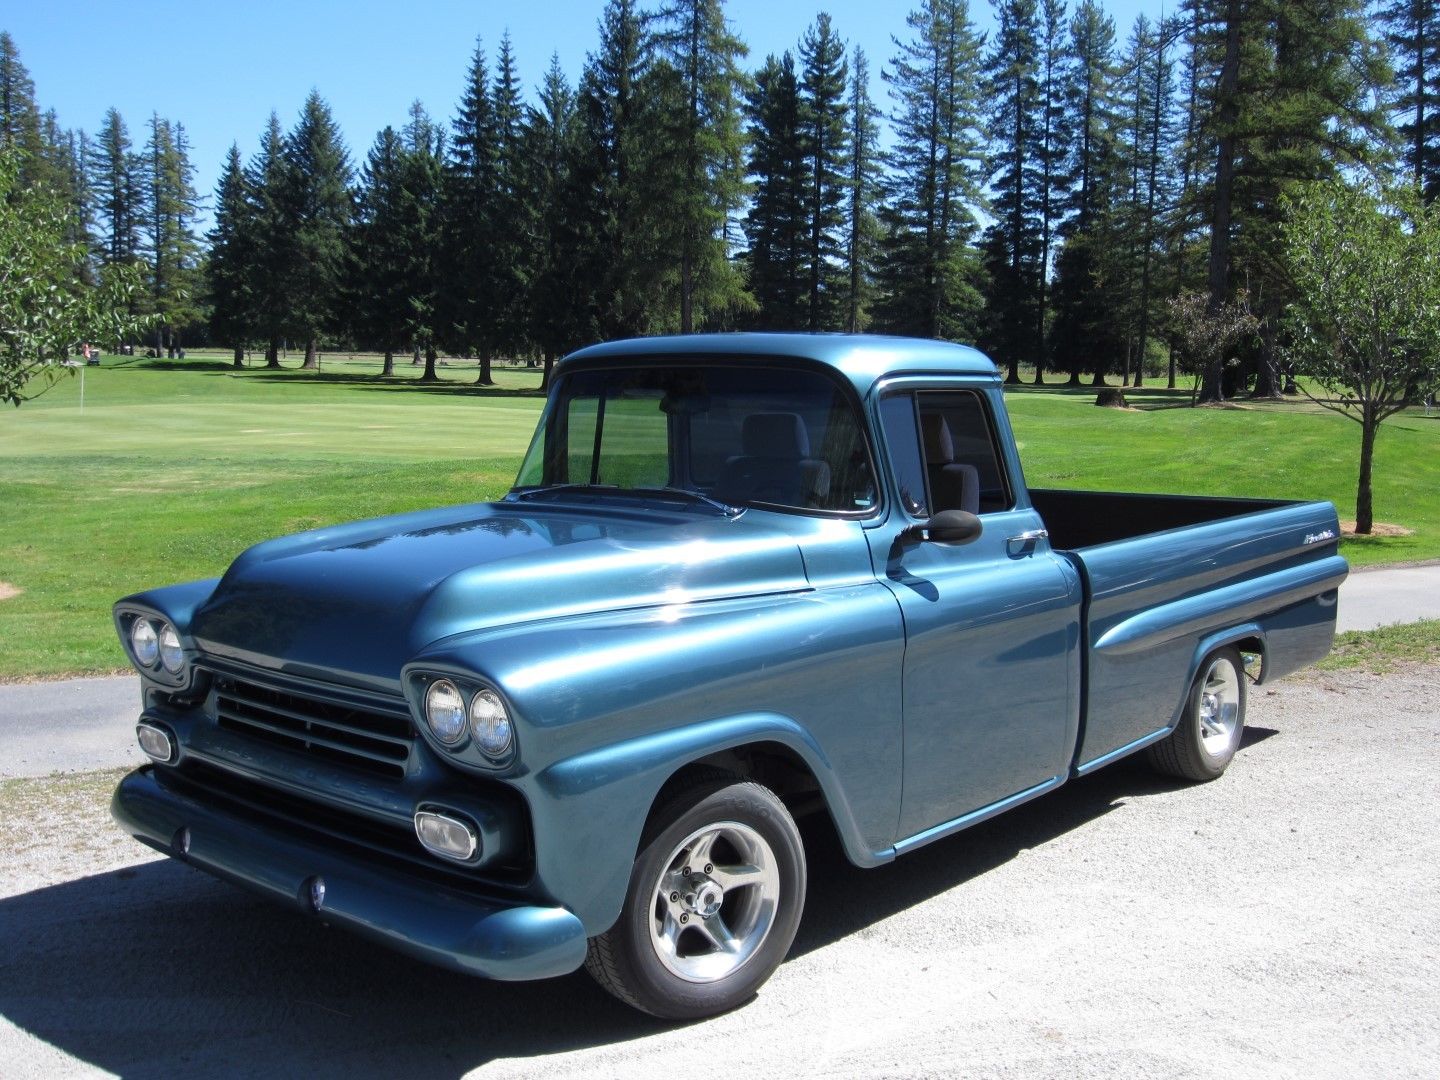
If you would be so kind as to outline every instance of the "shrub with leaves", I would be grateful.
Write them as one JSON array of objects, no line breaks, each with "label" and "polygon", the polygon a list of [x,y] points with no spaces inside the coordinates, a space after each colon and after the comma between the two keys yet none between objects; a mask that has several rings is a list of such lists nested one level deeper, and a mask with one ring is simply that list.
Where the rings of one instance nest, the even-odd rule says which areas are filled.
[{"label": "shrub with leaves", "polygon": [[70,211],[61,197],[45,187],[19,189],[20,153],[9,147],[0,151],[0,400],[16,406],[70,370],[59,363],[83,342],[114,342],[138,335],[143,320],[129,314],[131,301],[142,290],[138,269],[120,265],[108,266],[98,285],[83,284],[80,271],[88,257],[83,244],[67,242]]}]

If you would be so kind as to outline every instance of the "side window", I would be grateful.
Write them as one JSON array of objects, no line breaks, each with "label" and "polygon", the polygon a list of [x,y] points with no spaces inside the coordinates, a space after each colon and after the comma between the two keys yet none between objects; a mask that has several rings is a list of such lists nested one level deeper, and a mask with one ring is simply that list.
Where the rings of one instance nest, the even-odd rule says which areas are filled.
[{"label": "side window", "polygon": [[915,398],[909,394],[895,394],[881,398],[880,419],[893,466],[903,509],[913,517],[923,519],[930,517],[925,468],[921,458]]},{"label": "side window", "polygon": [[970,391],[921,393],[917,398],[926,478],[929,483],[932,513],[954,508],[980,514],[1010,509],[1014,502],[999,452],[987,404],[980,394]]}]

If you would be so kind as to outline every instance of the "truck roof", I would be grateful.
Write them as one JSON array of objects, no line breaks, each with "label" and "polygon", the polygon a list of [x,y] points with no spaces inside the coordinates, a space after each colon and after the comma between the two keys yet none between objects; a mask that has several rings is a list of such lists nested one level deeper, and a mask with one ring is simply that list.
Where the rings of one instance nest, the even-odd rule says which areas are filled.
[{"label": "truck roof", "polygon": [[571,354],[562,361],[562,367],[593,360],[708,356],[763,359],[796,358],[825,364],[847,377],[862,396],[883,376],[902,373],[923,374],[960,374],[998,377],[997,367],[985,354],[969,346],[927,339],[861,334],[807,333],[766,333],[696,334],[627,339],[586,347]]}]

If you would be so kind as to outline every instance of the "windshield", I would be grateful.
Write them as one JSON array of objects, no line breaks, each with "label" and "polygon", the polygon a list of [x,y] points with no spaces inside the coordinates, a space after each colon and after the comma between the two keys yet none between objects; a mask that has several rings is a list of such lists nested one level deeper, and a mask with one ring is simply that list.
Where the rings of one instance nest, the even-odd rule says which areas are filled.
[{"label": "windshield", "polygon": [[558,382],[513,489],[522,498],[583,487],[616,493],[665,494],[736,508],[754,505],[858,514],[868,512],[876,503],[873,471],[857,410],[840,385],[816,371],[747,365],[727,365],[619,368],[573,372]]}]

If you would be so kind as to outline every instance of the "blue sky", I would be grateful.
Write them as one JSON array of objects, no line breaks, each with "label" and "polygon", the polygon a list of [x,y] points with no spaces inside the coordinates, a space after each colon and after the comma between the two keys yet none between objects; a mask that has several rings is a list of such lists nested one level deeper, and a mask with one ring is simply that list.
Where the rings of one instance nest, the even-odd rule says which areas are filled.
[{"label": "blue sky", "polygon": [[[535,0],[499,4],[490,0],[389,0],[253,0],[237,4],[166,0],[16,0],[0,12],[0,29],[9,30],[35,82],[38,104],[57,111],[62,126],[96,131],[107,108],[119,108],[138,147],[144,143],[144,125],[153,112],[186,125],[199,191],[212,193],[226,151],[233,140],[248,160],[272,108],[288,130],[312,87],[328,99],[355,162],[362,160],[377,132],[387,124],[402,126],[410,102],[418,98],[435,118],[447,122],[453,114],[478,34],[492,60],[502,34],[509,29],[525,86],[532,92],[555,52],[573,84],[598,38],[596,25],[604,0]],[[837,0],[791,3],[780,0],[728,0],[726,13],[751,50],[750,64],[794,46],[819,10],[828,10],[841,37],[867,51],[875,77],[874,96],[884,110],[889,107],[877,71],[893,54],[892,35],[905,36],[910,0]],[[1145,0],[1104,0],[1123,42],[1137,13],[1154,17],[1179,5]],[[983,30],[993,25],[987,0],[972,0],[972,12]]]}]

